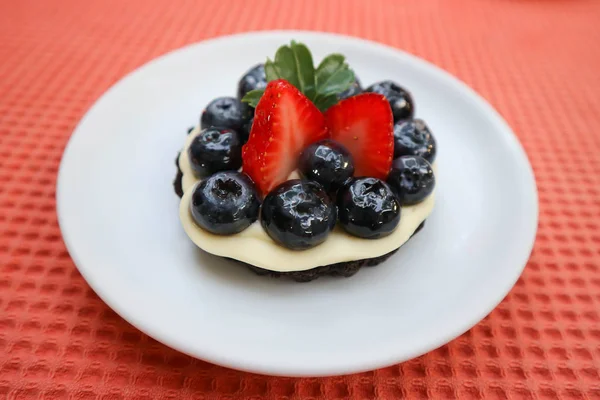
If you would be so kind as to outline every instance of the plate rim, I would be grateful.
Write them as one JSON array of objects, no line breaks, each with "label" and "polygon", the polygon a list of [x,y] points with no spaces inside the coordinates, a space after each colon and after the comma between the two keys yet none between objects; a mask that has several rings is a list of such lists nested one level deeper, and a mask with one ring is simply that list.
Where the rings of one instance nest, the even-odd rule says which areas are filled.
[{"label": "plate rim", "polygon": [[[137,329],[167,346],[196,358],[234,369],[277,376],[330,376],[362,372],[384,367],[406,361],[435,349],[451,341],[473,327],[489,314],[503,300],[513,287],[527,264],[534,246],[539,218],[539,207],[537,187],[534,172],[526,152],[518,138],[508,124],[490,103],[467,84],[440,67],[424,59],[392,46],[354,36],[328,32],[297,30],[260,30],[213,37],[186,45],[162,54],[139,66],[125,75],[107,89],[87,110],[73,131],[62,154],[56,182],[56,203],[57,219],[65,245],[74,264],[86,282],[105,303],[122,318]],[[92,278],[81,261],[80,255],[66,229],[67,223],[66,212],[61,211],[65,206],[65,171],[68,167],[83,124],[93,111],[115,91],[141,70],[149,68],[156,63],[175,54],[188,51],[193,47],[217,45],[221,42],[248,37],[258,40],[274,36],[297,37],[348,41],[359,46],[367,46],[375,50],[386,53],[394,58],[407,60],[426,70],[443,78],[445,82],[469,96],[485,115],[486,119],[498,128],[512,145],[527,167],[522,173],[530,183],[531,194],[530,199],[532,213],[525,236],[530,238],[526,251],[518,257],[518,266],[498,291],[497,295],[487,301],[484,306],[474,307],[467,318],[462,318],[460,323],[436,336],[437,340],[422,344],[411,352],[403,352],[400,356],[391,349],[386,356],[379,355],[356,362],[348,366],[281,366],[268,365],[258,360],[251,362],[244,362],[223,354],[218,354],[205,347],[205,351],[201,352],[163,331],[158,331],[142,320],[133,315],[101,285]]]}]

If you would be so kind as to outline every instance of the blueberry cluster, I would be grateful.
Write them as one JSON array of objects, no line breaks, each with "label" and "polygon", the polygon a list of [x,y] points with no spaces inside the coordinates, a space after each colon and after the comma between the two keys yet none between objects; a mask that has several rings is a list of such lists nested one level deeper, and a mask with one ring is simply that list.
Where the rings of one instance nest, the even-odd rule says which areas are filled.
[{"label": "blueberry cluster", "polygon": [[[254,117],[254,109],[240,100],[248,91],[264,88],[266,84],[264,65],[260,64],[250,69],[239,81],[237,97],[220,97],[209,103],[202,113],[200,121],[201,132],[193,139],[187,151],[193,173],[202,180],[193,190],[190,207],[191,216],[201,228],[216,235],[229,235],[241,232],[260,218],[262,227],[275,242],[290,249],[299,250],[311,248],[324,242],[337,223],[348,233],[361,238],[376,239],[391,234],[400,222],[402,206],[418,204],[433,192],[435,180],[431,165],[436,157],[436,142],[427,125],[421,119],[414,119],[414,102],[409,92],[392,81],[383,81],[368,87],[365,91],[380,93],[388,99],[394,118],[394,162],[386,181],[370,177],[354,177],[355,165],[351,153],[339,143],[332,140],[323,140],[306,147],[299,157],[297,167],[302,179],[289,180],[278,185],[262,199],[250,177],[240,171],[242,164],[242,147],[248,138]],[[342,100],[364,92],[357,77],[354,84],[337,97]]]},{"label": "blueberry cluster", "polygon": [[254,116],[254,109],[240,100],[249,91],[265,87],[267,83],[263,64],[259,64],[248,71],[240,80],[238,86],[238,97],[219,97],[210,102],[202,112],[200,119],[201,132],[193,139],[187,150],[189,161],[194,175],[203,180],[195,187],[190,206],[192,218],[202,228],[217,235],[229,235],[241,232],[258,219],[260,207],[260,197],[251,179],[245,174],[239,171],[242,165],[242,146],[248,139]]},{"label": "blueberry cluster", "polygon": [[342,145],[331,140],[324,140],[311,145],[304,150],[299,158],[298,167],[302,180],[292,180],[282,183],[266,196],[262,205],[261,223],[265,230],[274,241],[291,249],[306,249],[322,243],[334,228],[337,221],[342,228],[351,235],[368,239],[377,239],[391,234],[400,222],[401,206],[417,204],[422,201],[433,191],[435,180],[430,163],[422,157],[414,155],[403,155],[396,159],[386,182],[372,177],[353,177],[354,167],[352,156]]},{"label": "blueberry cluster", "polygon": [[[414,119],[414,102],[410,93],[392,81],[383,81],[368,87],[365,91],[383,94],[390,104],[394,118],[394,161],[386,182],[372,177],[354,177],[354,163],[351,155],[342,145],[331,140],[326,140],[312,144],[303,151],[298,162],[298,169],[304,181],[288,181],[275,188],[265,199],[262,206],[262,225],[273,240],[286,247],[294,249],[305,249],[322,243],[335,224],[332,220],[337,213],[337,222],[345,231],[354,236],[371,239],[381,238],[392,233],[400,222],[401,207],[419,203],[433,192],[435,180],[431,164],[435,160],[437,144],[427,125],[421,119]],[[363,92],[358,77],[350,89],[338,95],[340,101]]]},{"label": "blueberry cluster", "polygon": [[259,64],[250,69],[241,79],[238,84],[238,94],[237,98],[231,97],[220,97],[215,99],[208,104],[203,111],[200,118],[200,128],[204,130],[211,128],[218,128],[226,130],[233,131],[233,135],[237,136],[235,145],[241,147],[248,139],[254,116],[254,109],[246,103],[241,101],[247,92],[257,89],[263,89],[267,83],[264,68],[264,64]]}]

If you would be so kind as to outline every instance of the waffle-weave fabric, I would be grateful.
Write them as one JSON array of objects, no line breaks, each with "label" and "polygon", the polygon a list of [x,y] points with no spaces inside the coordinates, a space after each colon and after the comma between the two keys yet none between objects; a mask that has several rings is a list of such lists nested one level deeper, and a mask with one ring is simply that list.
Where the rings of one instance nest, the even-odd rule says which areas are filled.
[{"label": "waffle-weave fabric", "polygon": [[[289,1],[181,0],[0,0],[0,399],[253,399],[483,399],[600,399],[600,2],[595,0],[372,0],[305,0]],[[117,316],[92,291],[76,270],[61,238],[55,210],[55,183],[61,154],[77,122],[104,91],[130,71],[164,52],[207,38],[244,31],[288,28],[337,32],[374,40],[408,51],[434,63],[462,79],[480,93],[505,117],[524,145],[536,174],[540,204],[540,225],[533,254],[518,284],[495,311],[466,334],[437,350],[409,362],[366,373],[331,378],[303,379],[268,377],[226,369],[181,354],[147,337]]]}]

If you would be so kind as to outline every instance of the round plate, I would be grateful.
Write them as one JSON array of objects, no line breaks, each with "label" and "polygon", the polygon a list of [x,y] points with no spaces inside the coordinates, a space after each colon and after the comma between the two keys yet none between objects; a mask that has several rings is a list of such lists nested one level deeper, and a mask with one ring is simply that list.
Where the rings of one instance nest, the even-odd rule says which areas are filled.
[{"label": "round plate", "polygon": [[[389,47],[359,39],[329,34],[286,31],[255,33],[224,37],[188,46],[151,61],[114,85],[89,111],[78,126],[65,151],[58,178],[57,203],[60,226],[69,251],[80,272],[99,296],[127,321],[154,338],[182,352],[223,366],[275,375],[310,376],[343,374],[373,369],[410,359],[444,344],[474,326],[500,302],[517,280],[532,249],[537,223],[537,195],[532,170],[523,149],[509,127],[487,103],[463,83],[425,61]],[[365,86],[382,79],[393,79],[413,92],[417,116],[427,121],[439,143],[436,206],[423,231],[386,262],[374,268],[363,269],[352,278],[322,278],[306,284],[257,276],[236,264],[199,251],[185,235],[178,217],[178,200],[171,185],[176,172],[174,160],[184,142],[187,128],[196,124],[203,107],[216,96],[235,96],[238,79],[248,68],[274,54],[277,48],[293,39],[307,44],[317,62],[331,52],[343,53]]]}]

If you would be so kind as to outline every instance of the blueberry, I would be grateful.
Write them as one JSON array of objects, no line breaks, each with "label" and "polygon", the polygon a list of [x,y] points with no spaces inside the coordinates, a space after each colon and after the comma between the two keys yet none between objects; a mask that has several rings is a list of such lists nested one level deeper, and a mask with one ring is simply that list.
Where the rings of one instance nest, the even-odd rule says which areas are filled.
[{"label": "blueberry", "polygon": [[192,169],[195,175],[200,178],[206,177],[218,171],[233,170],[238,170],[242,164],[241,152],[242,146],[238,135],[235,131],[228,129],[209,128],[199,133],[192,141],[188,149],[188,155]]},{"label": "blueberry", "polygon": [[431,133],[428,127],[424,121],[420,119],[405,121],[400,121],[394,125],[394,158],[407,155],[421,156],[431,163],[435,160],[437,149],[437,145],[434,137]]},{"label": "blueberry", "polygon": [[260,204],[258,194],[252,181],[247,175],[236,171],[226,171],[217,173],[202,181],[195,187],[190,204],[191,215],[194,220],[201,228],[218,235],[229,235],[241,232],[258,219]]},{"label": "blueberry", "polygon": [[238,99],[231,97],[220,97],[210,102],[203,111],[201,117],[201,129],[204,129],[212,127],[227,129],[231,129],[238,131],[242,128],[244,121],[244,109],[243,105]]},{"label": "blueberry", "polygon": [[266,87],[267,83],[264,67],[264,64],[258,64],[246,72],[242,77],[238,83],[238,89],[237,94],[239,101],[250,91],[257,89],[263,89]]},{"label": "blueberry", "polygon": [[416,204],[424,200],[433,191],[435,184],[435,179],[432,167],[424,158],[417,156],[403,156],[393,161],[393,167],[388,176],[387,182],[394,192],[402,205],[409,205]]},{"label": "blueberry", "polygon": [[373,92],[381,94],[385,96],[390,104],[395,122],[412,118],[414,114],[414,102],[410,93],[406,90],[390,80],[376,83],[368,87],[365,91],[368,92]]},{"label": "blueberry", "polygon": [[362,88],[359,80],[357,76],[355,74],[355,79],[353,83],[349,88],[342,92],[338,94],[338,99],[341,100],[354,96],[358,94],[362,93],[363,89]]},{"label": "blueberry", "polygon": [[248,120],[246,121],[242,127],[241,131],[242,139],[243,143],[246,143],[248,141],[252,126],[254,118],[253,116]]},{"label": "blueberry", "polygon": [[302,176],[306,179],[315,181],[323,186],[324,189],[330,194],[335,193],[344,182],[354,174],[354,165],[352,157],[348,151],[340,144],[331,140],[322,140],[308,146],[301,154],[299,160],[298,168]]},{"label": "blueberry", "polygon": [[364,177],[354,179],[347,183],[338,193],[338,213],[341,226],[349,233],[358,237],[372,239],[384,237],[392,233],[399,223],[401,209],[399,201],[386,183],[376,178]]},{"label": "blueberry", "polygon": [[307,249],[318,245],[325,241],[330,232],[336,224],[337,212],[335,204],[330,200],[322,186],[315,182],[296,179],[282,183],[270,192],[263,201],[261,216],[262,226],[271,238],[279,244],[290,249],[297,250]]},{"label": "blueberry", "polygon": [[248,140],[253,122],[255,109],[246,103],[242,103],[242,118],[243,122],[241,127],[239,131],[240,137],[243,143],[246,143]]}]

